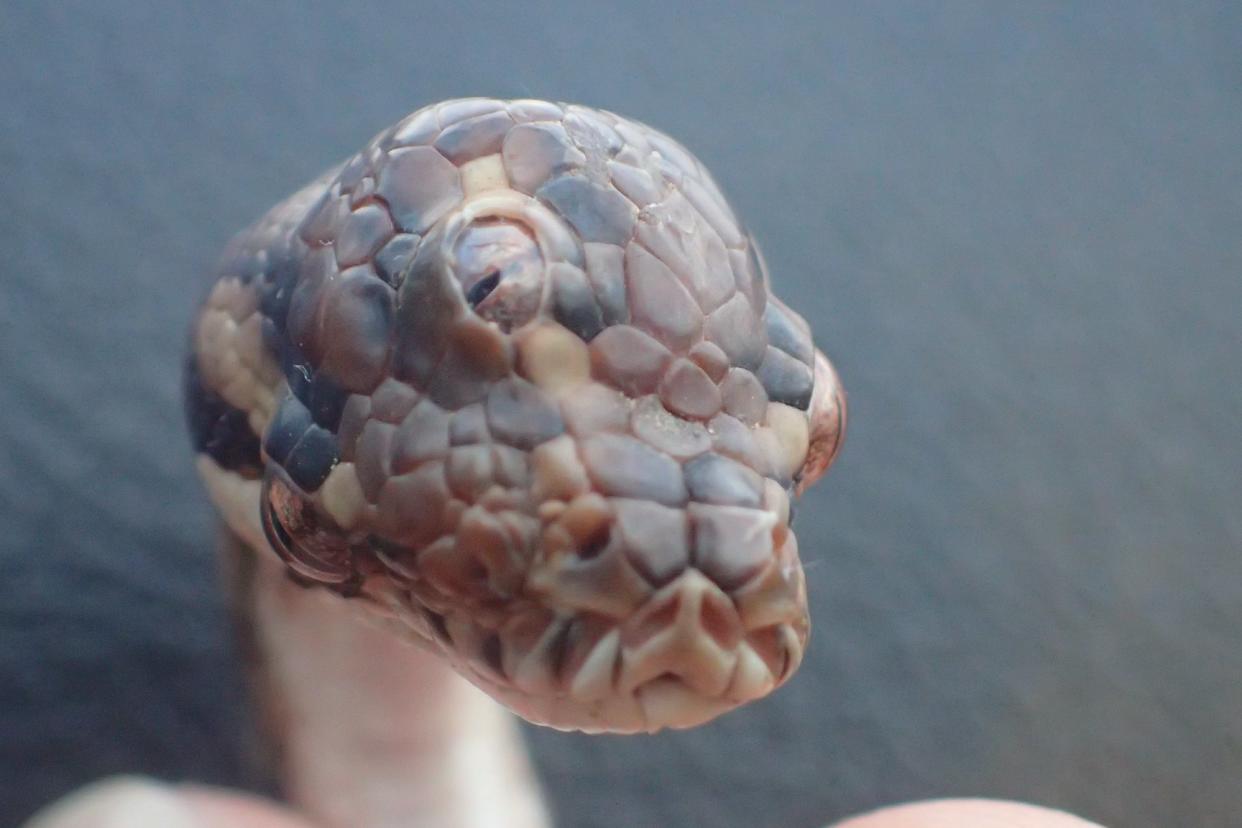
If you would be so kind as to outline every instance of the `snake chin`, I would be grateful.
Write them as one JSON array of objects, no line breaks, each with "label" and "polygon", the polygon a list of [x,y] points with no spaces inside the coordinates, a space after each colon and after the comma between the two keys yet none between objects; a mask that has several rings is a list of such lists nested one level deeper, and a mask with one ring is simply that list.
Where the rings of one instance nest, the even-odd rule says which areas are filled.
[{"label": "snake chin", "polygon": [[801,661],[809,630],[804,612],[792,619],[746,631],[734,603],[709,578],[692,569],[659,591],[633,616],[617,622],[597,615],[556,613],[532,607],[509,618],[494,631],[464,616],[446,616],[423,607],[415,611],[398,591],[388,596],[387,612],[409,629],[417,640],[437,650],[468,680],[529,722],[568,731],[634,733],[695,727],[732,709],[768,695],[794,673]]}]

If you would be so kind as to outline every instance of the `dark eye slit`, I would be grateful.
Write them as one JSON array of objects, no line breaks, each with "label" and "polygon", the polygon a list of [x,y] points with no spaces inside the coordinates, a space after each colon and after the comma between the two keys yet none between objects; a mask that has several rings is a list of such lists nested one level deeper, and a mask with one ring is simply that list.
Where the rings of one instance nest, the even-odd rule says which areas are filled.
[{"label": "dark eye slit", "polygon": [[471,308],[475,308],[480,304],[492,293],[499,283],[501,274],[499,270],[494,270],[474,284],[467,292],[466,299]]}]

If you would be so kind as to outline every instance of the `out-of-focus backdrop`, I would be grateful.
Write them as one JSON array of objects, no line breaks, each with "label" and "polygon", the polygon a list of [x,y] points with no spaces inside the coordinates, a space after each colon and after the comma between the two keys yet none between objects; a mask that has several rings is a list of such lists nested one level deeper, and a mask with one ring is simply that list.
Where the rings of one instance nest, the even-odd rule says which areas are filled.
[{"label": "out-of-focus backdrop", "polygon": [[203,273],[232,232],[410,109],[452,95],[540,96],[601,106],[659,126],[705,160],[762,242],[779,290],[811,323],[849,389],[852,423],[841,462],[799,509],[816,630],[802,673],[775,697],[696,731],[645,738],[595,738],[527,730],[561,825],[807,826],[893,800],[954,794],[1016,797],[1071,809],[1106,824],[1143,827],[1234,825],[1242,808],[1242,114],[1242,5],[1235,3],[666,3],[167,3],[9,3],[0,12],[0,758],[0,824],[11,824],[51,798],[100,775],[130,771],[227,784],[243,781],[244,697],[211,558],[212,515],[193,473],[178,401],[179,354]]}]

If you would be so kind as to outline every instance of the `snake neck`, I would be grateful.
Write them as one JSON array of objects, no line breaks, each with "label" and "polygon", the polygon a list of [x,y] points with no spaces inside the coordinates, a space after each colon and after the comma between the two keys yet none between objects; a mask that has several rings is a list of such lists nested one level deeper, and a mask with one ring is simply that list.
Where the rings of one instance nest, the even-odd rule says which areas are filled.
[{"label": "snake neck", "polygon": [[437,656],[407,643],[364,616],[334,594],[295,583],[269,552],[256,550],[227,530],[223,540],[223,563],[232,590],[243,655],[255,695],[264,753],[288,802],[320,824],[334,828],[403,828],[452,825],[467,828],[544,828],[550,822],[514,718],[453,671]]}]

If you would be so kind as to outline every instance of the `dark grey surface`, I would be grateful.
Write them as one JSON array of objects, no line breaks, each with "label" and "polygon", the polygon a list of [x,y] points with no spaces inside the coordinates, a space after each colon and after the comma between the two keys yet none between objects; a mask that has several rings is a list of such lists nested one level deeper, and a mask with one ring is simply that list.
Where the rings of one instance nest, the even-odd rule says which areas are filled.
[{"label": "dark grey surface", "polygon": [[242,4],[6,3],[0,18],[0,566],[0,824],[95,776],[129,770],[230,784],[241,778],[242,692],[214,582],[209,508],[193,476],[177,402],[178,354],[201,274],[231,232],[411,108],[461,93],[550,97],[606,107],[654,124],[685,141],[714,171],[763,244],[780,290],[812,323],[851,391],[851,429],[840,465],[802,504],[799,524],[817,628],[802,673],[774,698],[693,733],[626,739],[529,732],[562,825],[806,826],[891,800],[952,794],[1018,797],[1070,808],[1113,826],[1242,825],[1242,346],[1242,6],[1236,3],[909,3],[762,8],[761,4],[363,4]]}]

